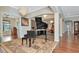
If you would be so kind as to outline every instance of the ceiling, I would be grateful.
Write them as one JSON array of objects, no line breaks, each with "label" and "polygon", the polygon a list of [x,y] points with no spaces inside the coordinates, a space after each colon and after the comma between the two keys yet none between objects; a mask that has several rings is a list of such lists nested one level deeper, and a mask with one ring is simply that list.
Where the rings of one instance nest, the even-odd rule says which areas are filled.
[{"label": "ceiling", "polygon": [[[58,6],[60,11],[60,8],[62,12],[64,16],[65,17],[70,17],[74,16],[79,15],[79,6]],[[29,13],[34,12],[41,9],[47,7],[45,6],[28,6],[25,8],[27,8]],[[16,6],[18,7],[14,6],[13,8],[19,9],[21,6]]]},{"label": "ceiling", "polygon": [[[32,17],[35,17],[35,16],[41,16],[42,17],[43,15],[46,15],[46,17],[44,17],[44,19],[53,19],[53,12],[49,9],[48,6],[12,6],[14,8],[17,9],[18,11],[21,10],[22,11],[22,13],[29,15],[31,17],[31,14],[32,14]],[[25,11],[25,10],[27,10],[27,11]],[[25,12],[23,12],[24,10]],[[27,12],[27,13],[24,13]],[[25,7],[23,8],[23,7]],[[25,8],[26,8],[26,9]],[[23,9],[23,10],[22,10]],[[24,9],[25,9],[25,10]]]},{"label": "ceiling", "polygon": [[36,11],[47,7],[48,6],[10,6],[18,10],[23,7],[25,7],[28,11],[28,13],[31,13]]},{"label": "ceiling", "polygon": [[[55,7],[58,7],[58,10],[61,11],[61,13],[64,15],[65,18],[67,18],[67,17],[79,16],[79,6],[55,6]],[[21,7],[25,7],[27,10],[28,13],[35,13],[35,12],[44,9],[44,8],[48,8],[48,6],[10,6],[11,8],[14,8],[14,9],[19,10]],[[50,6],[50,7],[53,7],[53,6]],[[50,10],[51,11],[50,8],[48,10]],[[46,11],[46,12],[48,12]],[[53,10],[53,9],[52,9]],[[52,12],[53,12],[53,11]]]},{"label": "ceiling", "polygon": [[79,16],[79,6],[62,6],[60,7],[65,18],[66,17],[70,17]]}]

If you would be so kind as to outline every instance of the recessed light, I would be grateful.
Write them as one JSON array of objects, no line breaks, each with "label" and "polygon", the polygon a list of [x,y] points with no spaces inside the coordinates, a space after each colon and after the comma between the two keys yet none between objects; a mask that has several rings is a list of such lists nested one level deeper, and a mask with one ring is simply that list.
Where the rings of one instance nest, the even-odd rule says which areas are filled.
[{"label": "recessed light", "polygon": [[52,19],[50,22],[51,23],[53,23]]},{"label": "recessed light", "polygon": [[48,15],[43,15],[44,18],[48,17],[46,16]]}]

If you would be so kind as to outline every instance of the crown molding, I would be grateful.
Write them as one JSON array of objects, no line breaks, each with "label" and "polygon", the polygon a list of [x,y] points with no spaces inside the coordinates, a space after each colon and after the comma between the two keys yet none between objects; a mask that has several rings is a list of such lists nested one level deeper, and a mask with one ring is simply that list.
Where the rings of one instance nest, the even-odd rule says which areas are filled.
[{"label": "crown molding", "polygon": [[71,18],[75,17],[79,18],[79,15],[75,15],[71,16],[68,16],[64,18]]}]

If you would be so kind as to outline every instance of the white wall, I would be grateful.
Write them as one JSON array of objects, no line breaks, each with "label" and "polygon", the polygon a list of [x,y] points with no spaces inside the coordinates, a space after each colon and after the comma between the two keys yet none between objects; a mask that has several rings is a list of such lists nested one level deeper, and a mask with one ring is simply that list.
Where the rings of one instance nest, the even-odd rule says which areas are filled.
[{"label": "white wall", "polygon": [[61,16],[59,21],[60,23],[60,28],[59,26],[60,30],[60,37],[62,37],[63,31],[63,24],[64,26],[63,22],[63,18]]},{"label": "white wall", "polygon": [[54,24],[55,36],[54,35],[55,39],[54,37],[55,41],[59,41],[60,40],[59,35],[60,37],[60,32],[59,25],[60,27],[59,23],[60,24],[59,20],[60,22],[59,13],[57,11],[54,15],[55,19],[54,21],[55,23]]},{"label": "white wall", "polygon": [[25,35],[23,34],[27,34],[27,30],[31,30],[31,19],[29,19],[29,25],[27,26],[22,26],[21,23],[21,18],[19,23],[21,24],[19,24],[20,34],[20,38],[21,38]]}]

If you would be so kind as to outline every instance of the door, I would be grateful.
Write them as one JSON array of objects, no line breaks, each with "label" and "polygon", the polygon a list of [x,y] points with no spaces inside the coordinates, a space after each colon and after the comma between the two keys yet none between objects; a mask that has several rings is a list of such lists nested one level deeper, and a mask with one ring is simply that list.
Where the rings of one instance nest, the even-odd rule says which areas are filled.
[{"label": "door", "polygon": [[79,21],[74,21],[74,35],[75,35],[79,34]]},{"label": "door", "polygon": [[12,39],[17,39],[17,28],[15,27],[14,26],[11,32],[12,34]]}]

